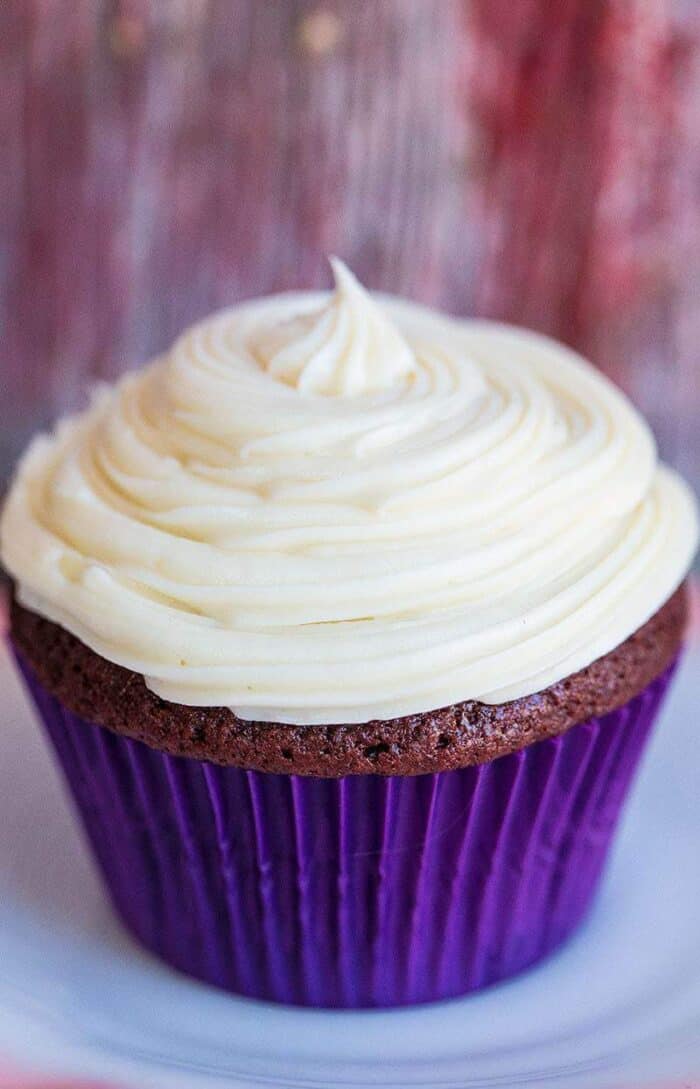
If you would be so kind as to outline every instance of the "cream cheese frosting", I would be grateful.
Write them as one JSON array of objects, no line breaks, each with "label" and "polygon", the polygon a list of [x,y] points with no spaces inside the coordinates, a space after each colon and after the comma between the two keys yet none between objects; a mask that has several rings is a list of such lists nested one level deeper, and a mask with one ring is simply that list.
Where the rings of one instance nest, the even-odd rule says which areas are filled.
[{"label": "cream cheese frosting", "polygon": [[651,431],[622,394],[587,362],[556,342],[522,329],[481,321],[459,321],[394,298],[369,295],[341,263],[334,261],[335,291],[278,295],[223,311],[185,333],[167,354],[94,396],[91,407],[33,442],[21,462],[0,520],[1,553],[23,604],[62,625],[105,658],[143,674],[149,687],[164,699],[201,706],[229,706],[243,718],[300,724],[361,722],[430,710],[470,698],[495,704],[535,692],[587,665],[625,640],[671,596],[691,565],[699,529],[694,496],[676,473],[659,464]]}]

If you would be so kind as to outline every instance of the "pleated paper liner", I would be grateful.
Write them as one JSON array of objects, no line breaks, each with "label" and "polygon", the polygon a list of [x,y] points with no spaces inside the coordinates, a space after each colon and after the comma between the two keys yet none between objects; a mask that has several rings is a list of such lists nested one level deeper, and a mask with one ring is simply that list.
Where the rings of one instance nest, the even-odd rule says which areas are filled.
[{"label": "pleated paper liner", "polygon": [[623,708],[481,766],[412,777],[352,776],[330,779],[245,771],[167,755],[85,721],[61,706],[37,681],[27,663],[19,661],[62,768],[118,914],[140,942],[174,968],[230,991],[260,999],[323,1007],[389,1007],[459,996],[514,975],[545,957],[574,931],[592,902],[625,797],[674,668],[669,669]]}]

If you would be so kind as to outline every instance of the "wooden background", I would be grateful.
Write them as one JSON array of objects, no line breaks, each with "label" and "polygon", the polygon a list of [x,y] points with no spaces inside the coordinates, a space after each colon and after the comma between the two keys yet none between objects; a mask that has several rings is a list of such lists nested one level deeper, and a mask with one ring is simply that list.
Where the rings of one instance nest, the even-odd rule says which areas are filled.
[{"label": "wooden background", "polygon": [[624,385],[652,420],[665,454],[697,482],[700,474],[700,2],[694,0],[177,0],[4,0],[0,5],[1,246],[0,297],[2,399],[0,485],[30,433],[82,399],[87,380],[111,377],[165,347],[184,325],[212,309],[260,291],[328,283],[325,253],[341,254],[366,283],[463,313],[503,317],[549,331],[580,348]]}]

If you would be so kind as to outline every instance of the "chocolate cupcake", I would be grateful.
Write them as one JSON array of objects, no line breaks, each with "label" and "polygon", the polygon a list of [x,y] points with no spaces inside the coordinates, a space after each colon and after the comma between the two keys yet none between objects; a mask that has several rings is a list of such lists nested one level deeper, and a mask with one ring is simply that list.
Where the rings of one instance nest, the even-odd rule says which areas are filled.
[{"label": "chocolate cupcake", "polygon": [[15,582],[11,633],[16,655],[58,756],[116,908],[131,932],[166,961],[191,975],[253,997],[320,1006],[389,1006],[455,996],[507,977],[544,957],[571,933],[591,903],[625,796],[681,649],[686,610],[683,582],[698,540],[695,502],[682,480],[658,462],[650,431],[624,397],[586,362],[543,336],[492,323],[456,321],[399,300],[369,296],[338,261],[335,292],[277,296],[222,312],[184,335],[167,355],[97,396],[88,410],[31,444],[11,488],[1,521],[2,557]]}]

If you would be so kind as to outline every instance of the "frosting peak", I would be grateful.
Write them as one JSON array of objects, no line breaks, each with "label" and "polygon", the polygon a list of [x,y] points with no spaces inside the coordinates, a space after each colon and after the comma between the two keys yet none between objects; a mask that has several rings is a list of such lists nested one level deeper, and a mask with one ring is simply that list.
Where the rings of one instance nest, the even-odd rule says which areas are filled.
[{"label": "frosting peak", "polygon": [[335,291],[320,308],[288,318],[271,329],[264,329],[249,345],[254,355],[269,374],[305,394],[344,397],[375,393],[402,383],[415,371],[416,363],[412,350],[382,308],[361,285],[342,261],[332,256],[330,260],[335,280]]}]

